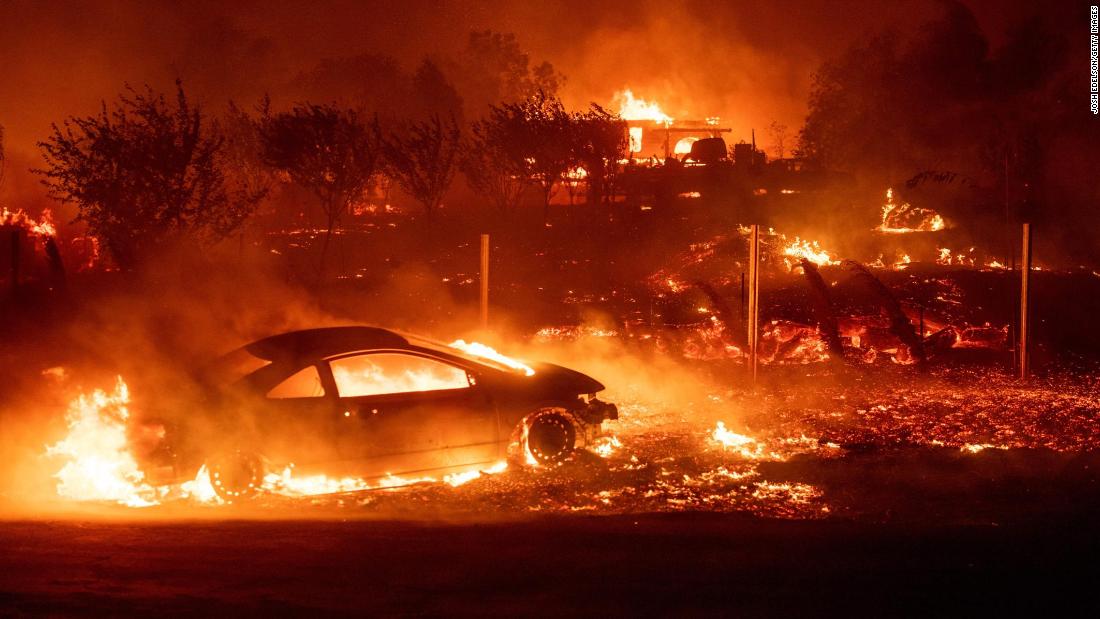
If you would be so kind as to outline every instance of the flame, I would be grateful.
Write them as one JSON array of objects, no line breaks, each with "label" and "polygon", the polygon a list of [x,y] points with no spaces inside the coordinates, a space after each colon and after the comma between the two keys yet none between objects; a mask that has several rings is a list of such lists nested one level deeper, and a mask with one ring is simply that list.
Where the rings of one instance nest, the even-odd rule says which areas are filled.
[{"label": "flame", "polygon": [[218,504],[222,503],[215,490],[207,467],[204,463],[200,468],[194,479],[180,485],[183,497],[189,497],[201,503],[213,503]]},{"label": "flame", "polygon": [[468,343],[461,339],[450,343],[451,347],[458,349],[470,355],[494,361],[501,364],[518,371],[522,371],[525,375],[530,376],[534,375],[535,371],[530,367],[523,363],[499,353],[494,349],[486,345],[476,342],[472,342]]},{"label": "flame", "polygon": [[611,435],[609,436],[601,437],[593,446],[592,451],[602,458],[608,458],[617,450],[622,447],[622,442],[615,436]]},{"label": "flame", "polygon": [[[157,505],[167,499],[190,499],[198,503],[220,505],[225,503],[216,493],[210,471],[206,465],[201,466],[193,479],[179,484],[153,485],[148,482],[134,455],[128,433],[130,394],[127,384],[119,377],[113,392],[109,393],[99,389],[80,395],[71,402],[66,417],[68,433],[64,439],[46,448],[46,456],[65,459],[64,466],[53,476],[59,480],[56,490],[59,497],[80,501],[107,501],[130,507],[147,507]],[[426,476],[409,478],[388,474],[383,478],[369,480],[357,477],[332,477],[324,474],[296,476],[293,463],[283,467],[281,471],[265,473],[259,488],[260,493],[290,497],[301,497],[401,487],[419,483],[444,483],[456,487],[483,476],[500,473],[507,469],[507,461],[500,461],[485,469],[461,471],[438,478]]]},{"label": "flame", "polygon": [[718,421],[715,428],[711,434],[711,439],[720,444],[724,451],[733,451],[745,458],[755,460],[766,456],[765,446],[751,437],[731,431],[725,425],[723,421]]},{"label": "flame", "polygon": [[936,259],[936,263],[941,265],[948,266],[952,265],[959,266],[975,266],[975,259],[973,255],[975,248],[971,247],[968,252],[954,252],[949,248],[938,248],[938,255]]},{"label": "flame", "polygon": [[803,240],[796,236],[782,251],[782,255],[801,259],[805,259],[818,265],[832,265],[839,264],[839,261],[834,259],[827,251],[823,250],[816,241],[811,241]]},{"label": "flame", "polygon": [[443,481],[453,487],[457,487],[486,475],[492,475],[504,472],[507,468],[507,461],[499,461],[487,469],[483,470],[474,470],[462,473],[451,474],[444,476]]},{"label": "flame", "polygon": [[11,225],[25,228],[32,234],[43,237],[49,237],[56,236],[56,229],[53,223],[51,209],[44,209],[40,218],[36,220],[28,215],[22,209],[14,211],[12,211],[5,207],[0,210],[0,225]]},{"label": "flame", "polygon": [[334,363],[331,367],[334,378],[342,393],[358,395],[370,395],[442,390],[469,387],[467,375],[459,369],[440,364],[426,367],[408,367],[401,369],[394,367],[383,369],[373,365],[364,363],[356,367],[345,367]]},{"label": "flame", "polygon": [[648,120],[667,124],[671,124],[674,119],[663,112],[658,104],[654,102],[650,102],[635,97],[631,89],[625,89],[614,94],[612,101],[619,103],[619,115],[625,120]]},{"label": "flame", "polygon": [[943,230],[946,226],[945,222],[940,215],[929,209],[911,206],[908,202],[895,205],[892,188],[886,191],[886,201],[882,208],[882,220],[879,226],[875,229],[881,232],[897,234],[917,232],[931,232]]},{"label": "flame", "polygon": [[692,145],[699,139],[695,137],[686,137],[677,141],[674,147],[674,154],[681,155],[691,154]]},{"label": "flame", "polygon": [[566,181],[578,181],[587,178],[588,174],[586,169],[578,166],[566,172],[565,177]]},{"label": "flame", "polygon": [[643,131],[643,127],[628,127],[629,147],[629,151],[632,153],[636,153],[641,152],[642,148]]},{"label": "flame", "polygon": [[157,505],[160,492],[146,482],[134,456],[131,452],[127,436],[127,422],[130,416],[128,405],[130,401],[129,388],[119,376],[113,393],[97,390],[88,395],[82,394],[70,403],[66,418],[69,431],[66,437],[54,445],[47,447],[47,455],[66,458],[66,464],[54,475],[58,479],[57,492],[62,497],[78,500],[109,501],[132,507]]}]

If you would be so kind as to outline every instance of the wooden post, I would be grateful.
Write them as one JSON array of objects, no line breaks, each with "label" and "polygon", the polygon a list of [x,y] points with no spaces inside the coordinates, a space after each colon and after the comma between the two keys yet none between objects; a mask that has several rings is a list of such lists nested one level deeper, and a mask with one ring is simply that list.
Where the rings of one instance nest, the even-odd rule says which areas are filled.
[{"label": "wooden post", "polygon": [[740,307],[739,320],[744,321],[746,317],[746,299],[745,295],[746,289],[746,282],[745,273],[743,270],[740,275]]},{"label": "wooden post", "polygon": [[1030,371],[1029,358],[1029,293],[1030,275],[1032,259],[1031,252],[1031,229],[1029,223],[1022,223],[1021,275],[1019,331],[1018,353],[1019,359],[1019,375],[1021,380],[1027,380]]},{"label": "wooden post", "polygon": [[489,234],[480,234],[480,325],[482,329],[488,329],[488,297],[489,275]]},{"label": "wooden post", "polygon": [[749,367],[753,384],[757,379],[758,360],[759,274],[759,225],[753,223],[751,230],[749,253],[748,302],[747,338],[749,349]]}]

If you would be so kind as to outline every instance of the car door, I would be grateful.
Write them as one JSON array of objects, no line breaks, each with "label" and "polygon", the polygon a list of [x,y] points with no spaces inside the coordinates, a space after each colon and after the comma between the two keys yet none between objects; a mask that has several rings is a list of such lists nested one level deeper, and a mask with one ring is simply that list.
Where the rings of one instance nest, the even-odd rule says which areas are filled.
[{"label": "car door", "polygon": [[266,402],[262,409],[242,411],[238,424],[249,428],[249,432],[261,438],[263,456],[280,465],[292,463],[303,470],[312,470],[326,465],[339,459],[336,439],[339,430],[334,413],[337,404],[333,386],[326,385],[322,371],[327,371],[327,367],[311,364],[298,369],[266,391],[264,395]]},{"label": "car door", "polygon": [[490,463],[497,457],[497,421],[493,407],[466,369],[435,357],[403,351],[376,351],[331,358],[328,362],[347,429],[339,441],[344,458],[362,461],[369,474],[411,474]]}]

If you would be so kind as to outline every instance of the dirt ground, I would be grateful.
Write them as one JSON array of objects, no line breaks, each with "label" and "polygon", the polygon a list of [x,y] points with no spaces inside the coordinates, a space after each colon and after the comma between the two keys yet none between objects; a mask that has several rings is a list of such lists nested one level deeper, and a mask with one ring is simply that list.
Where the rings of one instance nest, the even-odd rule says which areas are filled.
[{"label": "dirt ground", "polygon": [[1100,606],[1093,594],[1100,537],[1092,515],[1012,526],[895,526],[833,521],[778,521],[733,514],[688,514],[587,517],[571,516],[475,523],[352,520],[119,522],[115,521],[10,521],[0,524],[0,614],[7,616],[343,616],[347,615],[482,616],[821,616],[995,616],[1094,614]]}]

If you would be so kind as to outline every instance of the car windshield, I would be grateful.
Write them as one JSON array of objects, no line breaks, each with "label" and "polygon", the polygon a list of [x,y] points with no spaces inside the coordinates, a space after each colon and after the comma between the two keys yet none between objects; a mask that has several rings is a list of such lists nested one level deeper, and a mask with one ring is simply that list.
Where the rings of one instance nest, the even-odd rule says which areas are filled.
[{"label": "car windshield", "polygon": [[471,353],[447,344],[422,337],[402,334],[410,344],[427,349],[445,353],[504,372],[515,374],[530,375],[534,371],[527,371],[526,366],[520,367],[512,366],[489,357]]}]

